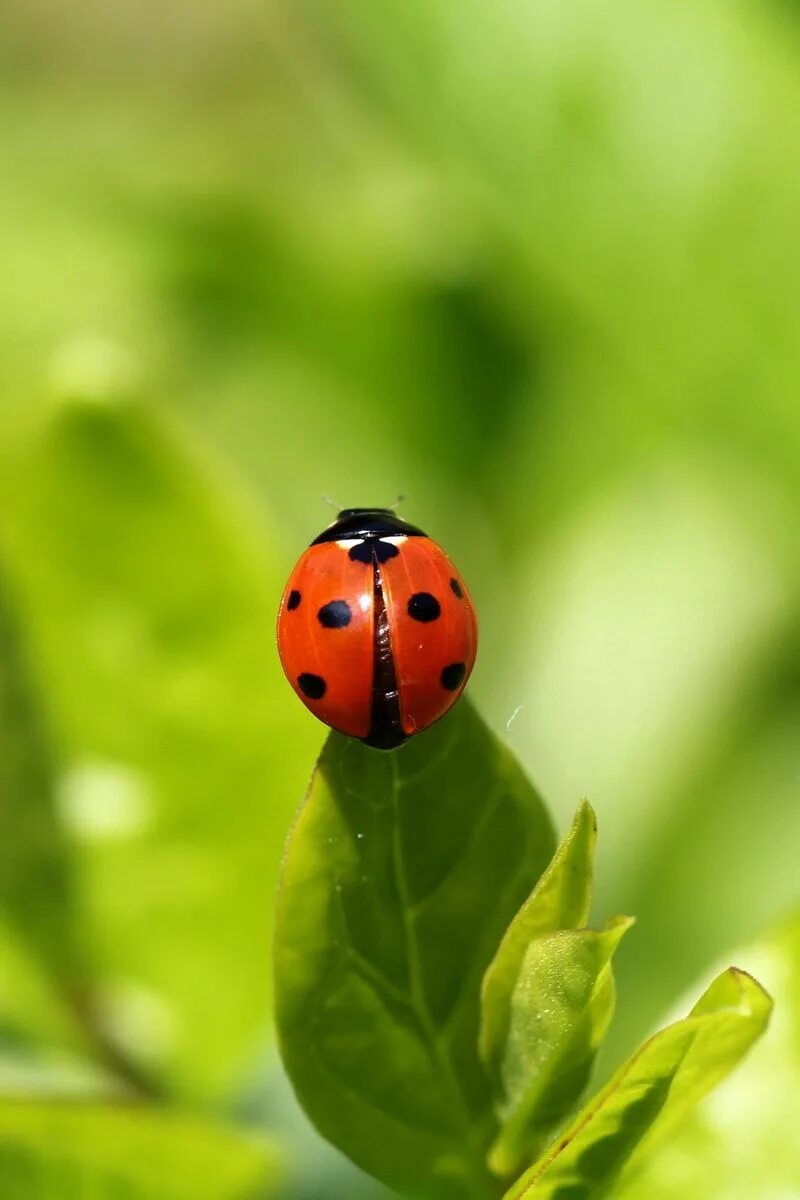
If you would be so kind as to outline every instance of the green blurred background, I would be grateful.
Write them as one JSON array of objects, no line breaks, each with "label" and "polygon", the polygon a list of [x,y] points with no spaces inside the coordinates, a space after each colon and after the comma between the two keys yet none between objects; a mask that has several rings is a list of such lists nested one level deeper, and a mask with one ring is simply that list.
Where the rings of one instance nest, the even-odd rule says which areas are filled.
[{"label": "green blurred background", "polygon": [[[310,1133],[277,1064],[269,1021],[271,905],[282,842],[324,733],[293,697],[278,670],[272,633],[280,588],[301,549],[331,518],[323,493],[345,506],[406,501],[402,512],[445,544],[469,581],[481,618],[482,648],[470,691],[549,799],[561,829],[584,794],[599,812],[598,913],[634,912],[640,923],[619,955],[619,1006],[602,1073],[725,960],[756,967],[780,1003],[771,1039],[691,1131],[642,1196],[777,1200],[800,1196],[800,1159],[788,1133],[800,1112],[800,952],[790,911],[800,899],[800,335],[800,30],[794,5],[721,0],[599,4],[578,0],[229,0],[225,3],[5,0],[0,41],[0,896],[0,1181],[7,1196],[244,1197],[386,1197]],[[122,1086],[169,1100],[166,1115],[120,1114],[112,1101]]]}]

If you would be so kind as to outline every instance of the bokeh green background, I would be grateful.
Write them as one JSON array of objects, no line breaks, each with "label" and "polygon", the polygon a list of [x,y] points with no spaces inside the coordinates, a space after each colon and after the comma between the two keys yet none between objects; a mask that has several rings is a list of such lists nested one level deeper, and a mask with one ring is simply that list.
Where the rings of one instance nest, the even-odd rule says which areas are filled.
[{"label": "bokeh green background", "polygon": [[[162,1195],[139,1171],[142,1140],[162,1138],[167,1196],[245,1197],[261,1186],[261,1149],[215,1127],[222,1121],[272,1136],[276,1194],[295,1200],[380,1194],[305,1128],[277,1064],[270,1029],[269,922],[281,845],[323,735],[282,681],[272,636],[280,588],[299,551],[331,517],[323,493],[345,506],[405,501],[403,512],[447,546],[469,582],[480,613],[483,646],[470,690],[549,799],[561,829],[583,794],[599,812],[598,912],[634,912],[640,923],[619,954],[619,1007],[604,1072],[723,959],[756,964],[780,1003],[774,1041],[657,1177],[665,1197],[800,1197],[800,1161],[776,1129],[800,1112],[798,938],[770,933],[800,899],[800,189],[800,30],[794,5],[723,0],[596,4],[583,0],[230,0],[226,3],[7,0],[0,23],[0,572],[2,576],[0,1056],[0,1174],[35,1200],[70,1160],[74,1178],[124,1179],[133,1196]],[[117,1158],[93,1164],[107,1114],[83,1110],[80,1130],[62,1129],[63,1107],[19,1110],[15,1097],[113,1092],[121,1079],[168,1098],[195,1128],[120,1130]],[[210,1158],[193,1182],[179,1164],[190,1145]],[[738,1181],[721,1182],[735,1144]]]}]

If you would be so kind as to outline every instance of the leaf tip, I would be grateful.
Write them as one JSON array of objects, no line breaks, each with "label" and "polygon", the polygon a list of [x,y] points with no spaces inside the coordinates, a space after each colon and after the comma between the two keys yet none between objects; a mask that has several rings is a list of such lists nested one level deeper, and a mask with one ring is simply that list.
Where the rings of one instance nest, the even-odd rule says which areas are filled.
[{"label": "leaf tip", "polygon": [[596,813],[589,801],[584,796],[581,800],[577,809],[573,823],[576,828],[585,826],[592,835],[596,837],[597,831],[597,818]]},{"label": "leaf tip", "polygon": [[734,982],[740,995],[743,1008],[755,1015],[763,1015],[766,1020],[769,1016],[774,1007],[774,999],[764,986],[751,974],[747,971],[734,965],[727,967],[727,973]]},{"label": "leaf tip", "polygon": [[605,930],[615,934],[618,941],[627,933],[630,928],[636,924],[637,917],[629,915],[616,915],[606,921]]},{"label": "leaf tip", "polygon": [[734,966],[730,966],[716,976],[691,1011],[691,1016],[700,1016],[727,1011],[738,1015],[749,1021],[753,1021],[762,1029],[766,1027],[773,1007],[773,999],[759,981],[742,969]]}]

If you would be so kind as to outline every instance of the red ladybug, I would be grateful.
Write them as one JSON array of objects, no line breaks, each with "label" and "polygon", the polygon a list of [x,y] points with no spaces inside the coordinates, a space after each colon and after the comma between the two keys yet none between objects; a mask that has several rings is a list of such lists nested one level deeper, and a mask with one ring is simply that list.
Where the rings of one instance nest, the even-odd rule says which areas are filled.
[{"label": "red ladybug", "polygon": [[418,528],[402,520],[390,509],[345,509],[312,543],[300,558],[286,586],[278,615],[278,647],[284,671],[303,703],[323,722],[374,747],[390,750],[443,716],[458,699],[473,668],[477,646],[477,618],[466,586],[444,551]]}]

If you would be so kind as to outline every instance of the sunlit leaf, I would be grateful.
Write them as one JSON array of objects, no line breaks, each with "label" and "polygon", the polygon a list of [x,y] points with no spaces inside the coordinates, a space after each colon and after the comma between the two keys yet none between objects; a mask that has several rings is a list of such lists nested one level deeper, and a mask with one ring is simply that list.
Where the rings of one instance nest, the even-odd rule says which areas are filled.
[{"label": "sunlit leaf", "polygon": [[674,1125],[704,1095],[739,1062],[766,1027],[773,1003],[755,979],[732,967],[716,978],[688,1016],[656,1034],[617,1072],[607,1086],[591,1100],[545,1154],[509,1190],[505,1200],[597,1200],[608,1193],[626,1164],[647,1146],[648,1140]]},{"label": "sunlit leaf", "polygon": [[500,1177],[512,1177],[532,1156],[540,1152],[546,1138],[570,1112],[587,1083],[595,1056],[613,1014],[615,992],[610,960],[632,921],[620,917],[602,931],[583,930],[559,932],[535,938],[527,949],[512,996],[510,1027],[502,1064],[502,1130],[491,1152],[491,1166]]},{"label": "sunlit leaf", "polygon": [[741,1069],[720,1084],[669,1137],[661,1138],[653,1153],[642,1154],[635,1170],[625,1174],[619,1193],[620,1200],[745,1200],[749,1197],[792,1197],[800,1195],[800,1148],[797,1137],[797,1099],[800,1094],[800,915],[796,912],[788,922],[752,944],[737,951],[735,958],[764,979],[775,998],[775,1010],[767,1032]]},{"label": "sunlit leaf", "polygon": [[253,1196],[266,1197],[268,1185],[276,1181],[278,1160],[275,1147],[256,1137],[245,1136],[209,1122],[137,1107],[57,1104],[41,1102],[17,1103],[0,1102],[0,1192],[5,1200],[124,1200],[252,1200]]},{"label": "sunlit leaf", "polygon": [[443,721],[396,752],[383,754],[335,734],[329,738],[288,845],[280,893],[275,959],[278,1025],[284,1061],[302,1104],[322,1133],[362,1166],[394,1188],[419,1197],[451,1198],[497,1195],[484,1158],[496,1130],[489,1085],[477,1053],[480,980],[504,930],[551,856],[554,841],[549,820],[540,800],[510,755],[487,730],[466,700]]}]

